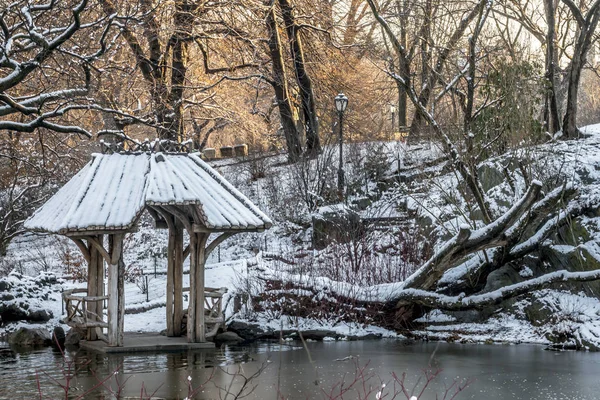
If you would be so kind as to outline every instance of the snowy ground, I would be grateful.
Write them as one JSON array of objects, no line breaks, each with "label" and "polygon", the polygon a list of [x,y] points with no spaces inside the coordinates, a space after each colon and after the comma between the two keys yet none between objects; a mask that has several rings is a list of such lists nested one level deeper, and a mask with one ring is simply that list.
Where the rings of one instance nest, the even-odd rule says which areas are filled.
[{"label": "snowy ground", "polygon": [[[245,259],[206,264],[206,286],[217,288],[223,287],[228,288],[229,293],[224,296],[225,314],[228,320],[234,319],[255,323],[266,329],[277,331],[281,329],[286,330],[298,329],[302,330],[323,329],[334,331],[340,336],[363,336],[367,334],[376,334],[386,337],[399,337],[396,333],[374,326],[364,326],[352,323],[336,324],[330,324],[302,318],[294,318],[286,317],[276,318],[258,313],[233,314],[233,305],[231,294],[244,283],[249,271],[248,264],[252,265],[253,269],[260,268],[261,254],[256,257]],[[148,279],[148,294],[142,293],[138,283],[126,282],[125,287],[126,311],[125,322],[125,331],[130,332],[159,332],[166,329],[166,310],[164,298],[166,290],[166,280],[165,269],[159,258],[156,276],[153,264],[144,269],[145,274],[140,280]],[[64,317],[64,312],[61,302],[61,291],[77,288],[86,288],[86,283],[75,283],[64,279],[59,285],[47,292],[48,300],[37,302],[31,306],[43,307],[53,313],[53,318],[45,324],[11,323],[1,328],[0,335],[8,333],[22,327],[44,327],[51,331],[56,325],[61,325],[60,320]],[[35,268],[36,262],[21,257],[22,269]],[[36,246],[39,239],[43,244],[48,243],[48,237],[30,237],[29,242],[32,247]],[[189,286],[189,269],[184,268],[183,287]],[[153,308],[147,311],[138,313],[131,312],[140,308]],[[47,256],[48,261],[54,263],[60,262]],[[184,308],[187,308],[187,296],[184,296]],[[67,330],[67,325],[62,325]]]},{"label": "snowy ground", "polygon": [[[311,210],[294,185],[294,171],[283,163],[283,156],[270,157],[263,166],[249,162],[230,166],[231,160],[215,162],[216,169],[275,220],[273,228],[263,233],[237,235],[224,242],[208,259],[206,274],[207,287],[228,287],[226,317],[251,321],[273,329],[331,329],[342,335],[357,335],[377,332],[389,337],[396,334],[376,327],[312,320],[244,311],[234,317],[232,293],[243,288],[252,274],[274,275],[298,282],[303,280],[314,287],[354,294],[358,299],[384,298],[402,286],[400,282],[375,285],[334,281],[331,277],[311,276],[276,265],[263,255],[272,254],[283,257],[306,257],[315,259],[317,265],[324,263],[329,255],[311,250],[311,235],[310,220],[320,207]],[[548,290],[544,295],[549,307],[560,317],[541,327],[532,325],[518,309],[497,314],[484,323],[457,324],[438,310],[423,318],[431,324],[426,331],[415,332],[425,337],[451,340],[544,343],[548,343],[547,334],[570,329],[578,334],[582,342],[600,337],[600,300],[582,295]],[[364,216],[403,216],[406,209],[420,218],[429,218],[434,228],[431,240],[435,248],[441,244],[441,238],[454,234],[460,225],[469,222],[465,203],[457,193],[459,185],[455,174],[444,174],[441,168],[429,167],[429,179],[417,182],[411,188],[401,184],[390,190],[361,212]],[[129,237],[125,245],[125,259],[127,267],[143,272],[148,278],[148,295],[141,292],[139,281],[126,283],[126,309],[155,306],[147,312],[125,315],[126,331],[156,332],[166,329],[164,299],[166,283],[164,254],[167,240],[165,231],[153,230],[146,219],[137,233]],[[600,181],[600,125],[584,128],[590,137],[579,141],[553,142],[533,149],[523,149],[517,153],[488,161],[491,167],[505,165],[513,157],[537,158],[532,174],[542,179],[548,190],[557,171],[572,177],[571,181],[583,187],[583,196],[588,199],[600,199],[598,185],[589,185],[591,181]],[[31,275],[47,270],[63,273],[66,254],[76,255],[79,251],[67,241],[49,236],[27,236],[14,241],[9,248],[9,255],[4,261],[20,272]],[[384,144],[383,149],[388,153],[392,171],[422,161],[429,161],[441,156],[438,148],[427,145]],[[512,187],[503,179],[488,191],[494,212],[501,213],[522,196],[527,187],[525,180],[516,173]],[[349,180],[360,186],[362,192],[369,194],[377,189],[375,183],[359,175],[360,168],[349,161],[346,166]],[[54,318],[46,324],[49,328],[58,324],[61,314],[60,291],[52,293],[45,305],[53,311]],[[590,253],[600,254],[600,236],[594,236],[581,243]],[[585,217],[583,223],[600,233],[600,217]],[[372,148],[354,150],[353,161],[372,153]],[[254,169],[264,167],[267,172],[264,178],[252,180]],[[61,288],[84,287],[83,283],[66,282]],[[374,245],[383,247],[389,243],[378,238]],[[522,269],[521,276],[531,278],[531,270]],[[13,324],[1,328],[5,331],[15,329],[18,325]],[[451,270],[444,279],[453,279]],[[184,278],[184,286],[188,284],[188,274]],[[458,268],[468,268],[466,263]],[[528,305],[523,302],[521,310]]]}]

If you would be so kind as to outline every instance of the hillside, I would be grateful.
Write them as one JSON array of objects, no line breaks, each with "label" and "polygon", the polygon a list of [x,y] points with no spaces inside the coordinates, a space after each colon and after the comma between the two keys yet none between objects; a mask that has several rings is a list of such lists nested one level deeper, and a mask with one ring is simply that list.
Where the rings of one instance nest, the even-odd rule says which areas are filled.
[{"label": "hillside", "polygon": [[[477,208],[465,198],[463,184],[440,157],[441,151],[431,144],[372,143],[347,145],[345,170],[349,189],[347,205],[336,204],[336,149],[326,150],[319,158],[289,166],[283,156],[217,161],[213,166],[276,221],[274,227],[265,233],[237,235],[223,243],[207,262],[207,286],[226,287],[227,318],[258,323],[272,329],[331,329],[343,335],[374,333],[394,336],[393,332],[375,326],[386,325],[378,316],[383,311],[372,304],[390,299],[402,286],[402,282],[466,224],[475,229],[483,227]],[[499,217],[518,201],[534,180],[541,181],[543,194],[568,184],[578,191],[551,215],[559,225],[545,223],[529,241],[535,248],[525,257],[490,272],[482,286],[472,287],[468,283],[495,249],[475,253],[445,273],[437,290],[441,293],[455,285],[474,294],[493,293],[504,286],[523,282],[557,270],[584,271],[600,268],[600,126],[584,127],[587,137],[579,140],[553,142],[533,147],[524,147],[479,165],[479,175],[494,214]],[[582,348],[598,346],[600,333],[600,285],[597,281],[584,283],[561,283],[479,310],[444,312],[437,310],[426,312],[406,334],[444,340],[551,343]],[[165,258],[166,232],[153,229],[148,218],[144,217],[138,231],[127,239],[125,251],[129,280],[126,286],[126,331],[159,331],[164,329]],[[5,261],[19,273],[33,276],[46,271],[62,277],[45,291],[48,301],[31,306],[52,311],[53,316],[45,325],[56,326],[61,315],[60,290],[85,285],[64,278],[75,277],[81,269],[77,249],[62,239],[29,235],[13,241]],[[312,220],[331,222],[342,214],[358,224],[341,225],[318,244],[314,243]],[[13,274],[9,291],[16,308],[23,302],[16,291],[22,278]],[[4,323],[3,331],[11,331],[26,322]]]}]

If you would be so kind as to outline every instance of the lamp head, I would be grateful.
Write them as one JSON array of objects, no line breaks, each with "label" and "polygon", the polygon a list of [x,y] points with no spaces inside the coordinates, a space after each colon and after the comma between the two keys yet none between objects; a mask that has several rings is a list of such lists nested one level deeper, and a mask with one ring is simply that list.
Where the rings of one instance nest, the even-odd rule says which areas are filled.
[{"label": "lamp head", "polygon": [[334,99],[336,109],[338,113],[342,113],[346,110],[348,102],[348,97],[342,93],[339,93]]}]

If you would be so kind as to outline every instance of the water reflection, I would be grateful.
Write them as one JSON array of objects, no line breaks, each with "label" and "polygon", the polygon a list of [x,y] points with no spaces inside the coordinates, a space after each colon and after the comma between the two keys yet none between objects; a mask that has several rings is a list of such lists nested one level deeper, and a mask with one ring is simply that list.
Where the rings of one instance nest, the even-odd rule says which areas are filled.
[{"label": "water reflection", "polygon": [[[289,399],[323,399],[323,391],[338,390],[341,382],[348,384],[354,379],[357,368],[365,367],[362,373],[373,378],[368,384],[374,387],[383,382],[393,385],[392,370],[399,374],[406,372],[406,387],[413,387],[421,376],[421,370],[429,364],[442,370],[424,399],[434,398],[457,379],[475,380],[457,399],[561,399],[578,400],[597,399],[600,392],[600,354],[576,352],[549,352],[538,346],[473,345],[422,343],[407,345],[400,342],[383,340],[379,341],[321,343],[309,343],[310,358],[304,347],[273,344],[257,344],[249,346],[224,346],[215,350],[199,350],[179,353],[104,355],[84,351],[68,352],[66,362],[59,352],[48,349],[20,352],[14,360],[0,360],[0,399],[36,398],[39,381],[45,398],[65,398],[57,382],[65,384],[64,370],[70,368],[74,376],[71,382],[74,398],[90,390],[85,399],[110,399],[128,396],[139,399],[143,387],[149,395],[170,399],[182,399],[188,395],[191,388],[197,391],[195,399],[223,399],[227,392],[234,393],[257,386],[250,399],[275,398],[278,391]],[[102,386],[98,382],[118,371]],[[350,399],[358,397],[352,393],[343,398]]]}]

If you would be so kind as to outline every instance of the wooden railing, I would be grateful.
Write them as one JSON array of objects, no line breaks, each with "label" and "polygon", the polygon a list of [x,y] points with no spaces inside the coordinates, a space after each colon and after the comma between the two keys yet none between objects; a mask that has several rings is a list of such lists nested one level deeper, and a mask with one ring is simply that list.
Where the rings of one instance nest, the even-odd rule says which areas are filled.
[{"label": "wooden railing", "polygon": [[[228,289],[224,287],[220,288],[213,288],[205,287],[205,302],[204,307],[206,338],[212,337],[216,335],[220,327],[224,326],[225,318],[222,307],[222,298],[225,293],[227,293]],[[183,292],[189,292],[189,287],[183,288]],[[184,318],[187,318],[187,309],[184,312]]]},{"label": "wooden railing", "polygon": [[[64,322],[71,327],[88,329],[93,328],[100,339],[106,341],[102,328],[108,328],[108,322],[104,320],[103,312],[97,313],[89,309],[99,310],[104,310],[103,302],[108,299],[108,296],[95,296],[77,295],[75,294],[87,293],[87,289],[75,289],[65,291],[61,294],[65,305],[65,310],[67,315]],[[94,307],[88,307],[89,303],[94,303]]]},{"label": "wooden railing", "polygon": [[[84,289],[65,290],[62,294],[63,302],[65,303],[66,317],[63,322],[72,327],[86,329],[90,328],[95,330],[98,337],[102,340],[107,341],[101,329],[108,328],[108,322],[104,320],[103,312],[99,314],[89,309],[104,309],[103,305],[93,307],[89,307],[88,304],[102,302],[108,299],[108,296],[86,296],[88,290]],[[215,336],[219,328],[223,326],[225,319],[223,312],[222,297],[227,292],[227,288],[207,288],[205,290],[205,302],[204,307],[206,334],[207,338]],[[189,292],[189,287],[185,287],[182,292]],[[187,315],[187,310],[183,313]]]}]

